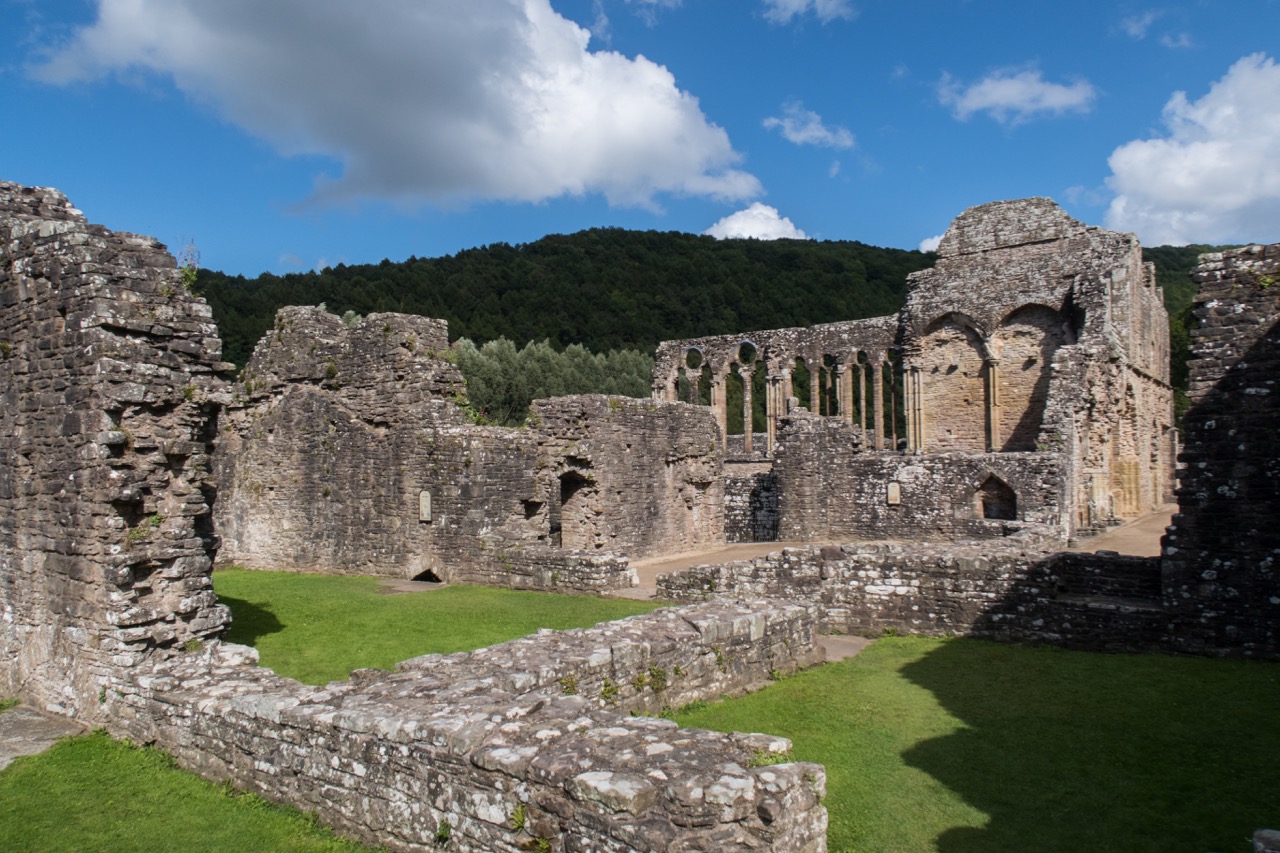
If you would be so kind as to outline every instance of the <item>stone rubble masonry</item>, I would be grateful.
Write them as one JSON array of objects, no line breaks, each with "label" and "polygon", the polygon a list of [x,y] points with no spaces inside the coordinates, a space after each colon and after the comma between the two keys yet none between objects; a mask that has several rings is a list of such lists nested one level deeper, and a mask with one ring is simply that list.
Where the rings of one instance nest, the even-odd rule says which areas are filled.
[{"label": "stone rubble masonry", "polygon": [[[1017,523],[1056,525],[1060,541],[1143,515],[1171,498],[1175,440],[1168,370],[1168,324],[1162,294],[1134,236],[1087,226],[1069,217],[1049,199],[1034,198],[975,206],[956,218],[939,246],[937,266],[910,275],[905,308],[893,317],[666,342],[658,347],[653,396],[674,400],[680,379],[711,385],[711,408],[723,433],[726,426],[724,383],[738,370],[767,374],[766,443],[776,465],[780,538],[1005,535],[1005,525],[968,523],[992,492],[1011,490]],[[884,507],[883,493],[867,504],[852,500],[847,481],[865,479],[864,491],[887,488],[896,469],[945,470],[962,458],[971,460],[940,485],[957,519],[938,522],[949,510],[905,487],[892,512],[859,511],[856,506]],[[793,392],[798,358],[810,372],[809,409],[832,427],[797,424]],[[816,496],[849,497],[854,512],[823,513]],[[1052,488],[1023,492],[1049,470]],[[971,479],[986,467],[1000,482]],[[873,458],[877,454],[899,455],[902,463]],[[827,517],[842,516],[833,531]],[[847,463],[862,456],[856,473]],[[741,438],[725,445],[737,453]],[[968,495],[955,492],[965,482]]]},{"label": "stone rubble masonry", "polygon": [[542,469],[553,477],[546,492],[550,518],[560,526],[563,547],[595,552],[611,552],[637,558],[702,548],[724,543],[724,490],[722,457],[715,426],[705,409],[680,403],[597,395],[577,395],[533,402],[530,428],[539,443]]},{"label": "stone rubble masonry", "polygon": [[1164,541],[1165,600],[1181,621],[1182,649],[1195,652],[1231,646],[1273,655],[1280,646],[1280,564],[1280,406],[1280,244],[1254,245],[1220,254],[1205,254],[1193,278],[1200,284],[1194,308],[1200,327],[1192,330],[1189,395],[1192,403],[1185,415],[1178,494],[1179,510]]},{"label": "stone rubble masonry", "polygon": [[[865,452],[860,449],[857,432],[837,419],[820,418],[802,410],[781,420],[774,473],[777,481],[778,538],[787,541],[873,539],[898,540],[967,540],[1005,537],[1023,531],[1033,531],[1047,543],[1064,545],[1066,529],[1061,523],[1066,495],[1064,460],[1057,454],[1028,452],[978,453],[958,452],[910,455],[893,452]],[[1003,519],[984,518],[983,486],[994,478],[1016,493],[1017,509]]]},{"label": "stone rubble masonry", "polygon": [[878,635],[887,629],[930,635],[954,634],[1020,641],[1043,642],[1074,648],[1108,651],[1154,650],[1170,646],[1168,623],[1161,601],[1159,559],[1100,554],[1046,553],[1037,539],[1020,535],[995,542],[938,544],[884,542],[787,548],[764,557],[658,576],[658,596],[672,601],[695,602],[721,595],[752,596],[788,596],[818,605],[823,632]]},{"label": "stone rubble masonry", "polygon": [[99,696],[106,685],[156,652],[217,635],[229,621],[228,609],[217,603],[208,578],[214,543],[210,514],[210,454],[217,407],[225,392],[220,340],[206,302],[185,292],[175,259],[153,239],[92,225],[56,190],[0,183],[0,478],[0,695],[21,695],[51,711],[87,721],[100,721]]},{"label": "stone rubble masonry", "polygon": [[710,417],[698,407],[595,395],[535,401],[527,429],[487,427],[470,424],[458,404],[465,399],[461,377],[451,360],[444,321],[397,314],[373,314],[348,327],[337,317],[317,308],[284,308],[248,363],[225,417],[216,457],[219,497],[215,511],[223,561],[248,567],[405,577],[432,576],[446,581],[595,593],[633,586],[638,582],[628,560],[664,549],[685,550],[723,542],[723,506],[720,453]]},{"label": "stone rubble masonry", "polygon": [[682,729],[666,719],[625,715],[744,691],[820,658],[813,607],[758,600],[662,610],[589,629],[540,634],[475,652],[426,656],[401,663],[395,673],[361,669],[350,680],[312,688],[255,666],[256,652],[244,646],[213,644],[203,652],[175,657],[112,690],[108,703],[117,729],[140,741],[157,743],[190,768],[315,812],[341,832],[397,851],[434,851],[446,835],[451,851],[512,851],[532,849],[543,838],[556,851],[627,851],[764,850],[816,853],[826,850],[825,772],[820,765],[786,762],[790,743],[783,738]]},{"label": "stone rubble masonry", "polygon": [[727,542],[736,543],[776,541],[778,537],[777,480],[772,464],[767,462],[750,462],[746,463],[725,463],[725,533]]}]

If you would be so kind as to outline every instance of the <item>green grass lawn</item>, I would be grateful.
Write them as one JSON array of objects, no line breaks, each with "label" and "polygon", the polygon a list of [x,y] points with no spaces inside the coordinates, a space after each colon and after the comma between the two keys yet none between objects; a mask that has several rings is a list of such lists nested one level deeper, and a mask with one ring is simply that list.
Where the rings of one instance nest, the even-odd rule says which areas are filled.
[{"label": "green grass lawn", "polygon": [[580,627],[650,611],[658,605],[653,602],[564,595],[469,586],[447,586],[428,592],[394,595],[379,594],[375,578],[297,574],[224,569],[212,574],[219,600],[232,608],[234,618],[227,640],[257,647],[261,664],[279,673],[313,685],[346,679],[351,670],[366,667],[390,668],[399,661],[427,653],[447,653],[480,648],[531,634],[542,628],[562,629]]},{"label": "green grass lawn", "polygon": [[[803,672],[747,697],[681,712],[681,725],[782,734],[794,740],[794,757],[827,765],[832,853],[1131,851],[1245,853],[1252,830],[1280,822],[1280,664],[1157,656],[1101,655],[964,640],[884,637],[857,658]],[[223,570],[214,574],[215,588],[236,615],[231,639],[259,647],[264,665],[305,681],[321,684],[362,666],[387,666],[413,655],[473,648],[530,633],[538,627],[583,626],[652,608],[652,604],[463,587],[403,596],[378,595],[376,580]],[[165,757],[95,736],[71,741],[42,756],[21,759],[0,774],[0,850],[235,850],[276,851],[345,849],[294,813],[228,794],[194,779],[168,767]]]},{"label": "green grass lawn", "polygon": [[272,805],[255,796],[241,794],[175,769],[169,756],[156,750],[132,748],[101,733],[64,740],[43,755],[20,758],[0,773],[0,849],[9,853],[168,853],[260,853],[336,853],[368,849],[334,837],[330,831],[294,809]]},{"label": "green grass lawn", "polygon": [[1251,850],[1248,840],[1255,828],[1280,826],[1280,664],[1151,656],[1104,655],[982,642],[905,637],[882,639],[855,659],[806,671],[751,696],[677,714],[680,724],[724,730],[766,731],[793,739],[795,758],[826,764],[828,775],[831,851],[979,853],[989,851],[1145,851],[1201,853]]}]

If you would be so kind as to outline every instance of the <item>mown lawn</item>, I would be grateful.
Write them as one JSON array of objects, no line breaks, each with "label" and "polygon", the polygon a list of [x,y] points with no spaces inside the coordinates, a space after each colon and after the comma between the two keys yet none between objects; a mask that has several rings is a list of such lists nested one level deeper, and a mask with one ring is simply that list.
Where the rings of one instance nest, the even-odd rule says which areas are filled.
[{"label": "mown lawn", "polygon": [[294,809],[272,805],[255,796],[241,794],[174,768],[170,758],[158,750],[133,748],[101,733],[66,739],[42,755],[20,758],[0,773],[0,850],[10,853],[215,853],[274,851],[278,853],[354,853],[368,849],[334,837],[330,831]]},{"label": "mown lawn", "polygon": [[375,578],[297,574],[224,569],[212,574],[219,600],[232,608],[234,618],[227,640],[257,647],[261,664],[283,675],[316,685],[346,678],[354,668],[389,668],[401,660],[427,653],[448,653],[480,648],[531,634],[542,628],[563,629],[581,627],[650,611],[659,605],[652,602],[563,595],[472,586],[447,586],[427,592],[397,595],[381,595]]},{"label": "mown lawn", "polygon": [[[830,850],[881,853],[1021,851],[1132,851],[1245,853],[1253,829],[1280,824],[1280,664],[1156,656],[1101,655],[964,640],[886,637],[854,659],[806,671],[748,697],[682,711],[676,718],[683,725],[777,733],[793,739],[795,757],[827,765]],[[475,648],[549,627],[584,625],[648,609],[644,603],[457,587],[406,596],[380,596],[372,579],[219,571],[214,586],[236,615],[231,639],[258,646],[264,664],[304,681],[321,684],[362,666],[385,666],[417,654]],[[276,851],[345,849],[296,814],[205,786],[218,803],[207,814],[187,786],[205,784],[168,767],[166,758],[94,736],[69,742],[42,756],[22,759],[0,774],[0,850],[237,850]],[[204,823],[210,822],[247,835],[219,836]],[[187,840],[187,811],[197,840]],[[248,807],[250,815],[220,810]],[[265,825],[279,812],[282,825]]]},{"label": "mown lawn", "polygon": [[827,771],[830,851],[940,851],[944,853],[1130,851],[1205,853],[1252,850],[1248,840],[1254,829],[1280,824],[1280,664],[1152,656],[1103,655],[975,641],[897,637],[881,639],[855,659],[806,671],[751,696],[678,713],[680,724],[724,730],[766,731],[793,739],[795,758],[824,763]]}]

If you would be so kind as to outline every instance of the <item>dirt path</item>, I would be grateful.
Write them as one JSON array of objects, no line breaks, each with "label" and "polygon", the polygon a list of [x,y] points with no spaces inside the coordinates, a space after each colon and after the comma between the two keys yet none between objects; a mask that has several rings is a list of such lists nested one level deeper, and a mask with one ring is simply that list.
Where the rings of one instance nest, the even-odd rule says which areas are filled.
[{"label": "dirt path", "polygon": [[1178,507],[1174,503],[1163,506],[1157,511],[1091,538],[1083,539],[1067,550],[1077,552],[1113,551],[1123,555],[1142,556],[1159,556],[1161,552],[1160,540]]},{"label": "dirt path", "polygon": [[631,563],[639,579],[639,586],[631,590],[614,593],[619,597],[643,599],[652,598],[656,593],[656,581],[659,574],[683,571],[698,565],[716,564],[749,559],[780,551],[784,548],[813,543],[787,542],[757,542],[734,544],[638,560]]}]

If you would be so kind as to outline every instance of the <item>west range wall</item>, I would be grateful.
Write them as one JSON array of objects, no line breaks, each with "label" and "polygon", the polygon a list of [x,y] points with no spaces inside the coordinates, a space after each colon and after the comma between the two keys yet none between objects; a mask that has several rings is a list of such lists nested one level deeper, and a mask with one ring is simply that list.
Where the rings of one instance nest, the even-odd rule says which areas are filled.
[{"label": "west range wall", "polygon": [[628,587],[637,582],[627,560],[664,550],[688,550],[723,541],[723,483],[714,423],[704,410],[683,404],[590,395],[535,401],[526,429],[476,426],[463,415],[464,388],[451,356],[444,322],[399,314],[373,314],[348,327],[336,316],[316,308],[285,308],[250,360],[229,409],[215,460],[220,490],[216,513],[222,560],[253,568],[437,578],[448,581],[592,593]]}]

